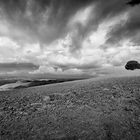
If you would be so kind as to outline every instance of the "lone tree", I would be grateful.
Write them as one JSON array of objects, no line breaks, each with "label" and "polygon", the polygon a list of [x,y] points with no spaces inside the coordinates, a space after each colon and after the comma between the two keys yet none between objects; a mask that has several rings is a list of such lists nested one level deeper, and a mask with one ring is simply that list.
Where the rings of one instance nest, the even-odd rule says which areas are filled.
[{"label": "lone tree", "polygon": [[131,70],[140,69],[140,63],[136,62],[138,61],[133,60],[132,61],[128,61],[126,65],[125,64],[125,68],[128,70]]},{"label": "lone tree", "polygon": [[130,0],[130,1],[126,3],[132,6],[134,6],[140,4],[140,0]]}]

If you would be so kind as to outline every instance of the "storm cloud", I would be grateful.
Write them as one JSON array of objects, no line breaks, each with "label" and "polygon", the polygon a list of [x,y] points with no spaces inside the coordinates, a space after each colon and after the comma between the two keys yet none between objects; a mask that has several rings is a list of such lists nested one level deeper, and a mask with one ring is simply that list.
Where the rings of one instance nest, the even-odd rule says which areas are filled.
[{"label": "storm cloud", "polygon": [[1,10],[3,14],[3,15],[12,25],[17,27],[17,28],[21,29],[32,37],[31,40],[36,39],[40,41],[40,42],[44,42],[49,43],[54,40],[61,37],[66,33],[67,29],[67,24],[69,20],[78,10],[83,8],[92,3],[93,3],[93,0],[77,0],[79,1],[71,0],[38,0],[8,0],[6,1],[2,0],[1,2],[0,0]]},{"label": "storm cloud", "polygon": [[138,0],[132,0],[126,3],[131,6],[136,6],[129,9],[128,14],[129,12],[128,17],[128,18],[125,22],[125,20],[119,24],[118,24],[109,32],[108,37],[107,43],[114,43],[119,42],[123,39],[131,39],[131,41],[135,44],[139,44],[140,42],[140,36],[139,38],[140,34],[139,35],[140,27],[140,20],[139,16],[140,8],[140,1]]},{"label": "storm cloud", "polygon": [[[73,35],[73,44],[71,45],[75,50],[81,46],[80,41],[86,37],[90,32],[97,29],[100,22],[104,20],[112,17],[119,14],[124,11],[127,7],[126,2],[126,0],[110,0],[106,2],[102,0],[51,0],[10,0],[4,1],[6,0],[1,0],[0,3],[0,7],[2,15],[1,19],[2,18],[6,18],[11,25],[12,26],[18,30],[22,30],[22,34],[27,34],[23,36],[21,34],[21,36],[30,41],[35,41],[39,40],[42,43],[50,43],[55,40],[59,38],[64,37],[67,33],[71,31],[72,29],[68,26],[71,19],[79,10],[82,10],[87,7],[92,6],[96,9],[92,10],[89,16],[86,20],[86,25],[82,25],[81,22],[77,22],[73,25],[73,30],[76,31],[76,35]],[[19,34],[14,34],[13,32],[13,37],[15,38],[19,38]],[[78,41],[74,40],[79,40],[79,43]]]},{"label": "storm cloud", "polygon": [[140,20],[139,15],[140,9],[138,5],[137,7],[136,7],[129,12],[129,15],[127,21],[121,22],[123,23],[118,24],[109,32],[108,37],[109,37],[107,42],[109,43],[110,42],[112,43],[121,41],[123,39],[131,39],[131,41],[137,44],[139,44],[140,38],[139,39],[140,35],[139,37],[140,27]]},{"label": "storm cloud", "polygon": [[[139,46],[140,42],[140,23],[139,12],[140,14],[139,2],[134,0],[108,0],[107,2],[103,0],[0,0],[0,62],[5,64],[0,64],[1,71],[7,70],[10,71],[26,69],[35,73],[43,72],[42,73],[52,72],[56,74],[67,74],[72,73],[79,74],[85,74],[93,72],[103,74],[105,70],[115,67],[119,67],[124,66],[124,63],[130,59],[138,59],[140,52]],[[31,62],[26,65],[26,63],[21,64],[21,62]]]}]

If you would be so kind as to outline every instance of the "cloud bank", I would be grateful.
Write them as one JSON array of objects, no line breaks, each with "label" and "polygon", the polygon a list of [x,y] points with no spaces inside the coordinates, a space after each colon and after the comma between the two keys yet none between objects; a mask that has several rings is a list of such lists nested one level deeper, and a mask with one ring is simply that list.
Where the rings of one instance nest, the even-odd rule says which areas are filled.
[{"label": "cloud bank", "polygon": [[4,71],[9,72],[13,72],[18,70],[19,71],[33,71],[38,69],[39,67],[38,66],[31,63],[0,63],[0,71],[3,72],[1,71],[6,72]]}]

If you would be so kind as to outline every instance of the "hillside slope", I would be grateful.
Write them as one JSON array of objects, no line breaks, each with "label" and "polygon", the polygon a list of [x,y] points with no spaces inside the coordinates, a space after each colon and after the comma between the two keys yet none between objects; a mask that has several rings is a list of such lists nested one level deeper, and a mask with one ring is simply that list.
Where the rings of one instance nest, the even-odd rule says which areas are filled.
[{"label": "hillside slope", "polygon": [[69,82],[30,88],[26,89],[19,89],[11,91],[6,91],[0,92],[0,135],[2,140],[23,139],[27,140],[30,139],[36,140],[40,139],[53,140],[93,140],[139,140],[140,138],[140,77],[125,77],[121,78],[99,79],[94,79]]}]

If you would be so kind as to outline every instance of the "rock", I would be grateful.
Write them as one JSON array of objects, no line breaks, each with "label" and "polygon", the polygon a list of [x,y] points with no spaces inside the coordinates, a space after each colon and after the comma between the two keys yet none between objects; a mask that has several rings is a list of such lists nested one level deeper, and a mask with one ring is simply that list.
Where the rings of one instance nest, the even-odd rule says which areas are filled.
[{"label": "rock", "polygon": [[32,103],[31,106],[41,106],[43,104],[41,103]]},{"label": "rock", "polygon": [[104,88],[103,91],[109,91],[109,89],[108,88]]},{"label": "rock", "polygon": [[43,100],[45,103],[49,103],[51,99],[50,100],[50,96],[44,96]]}]

